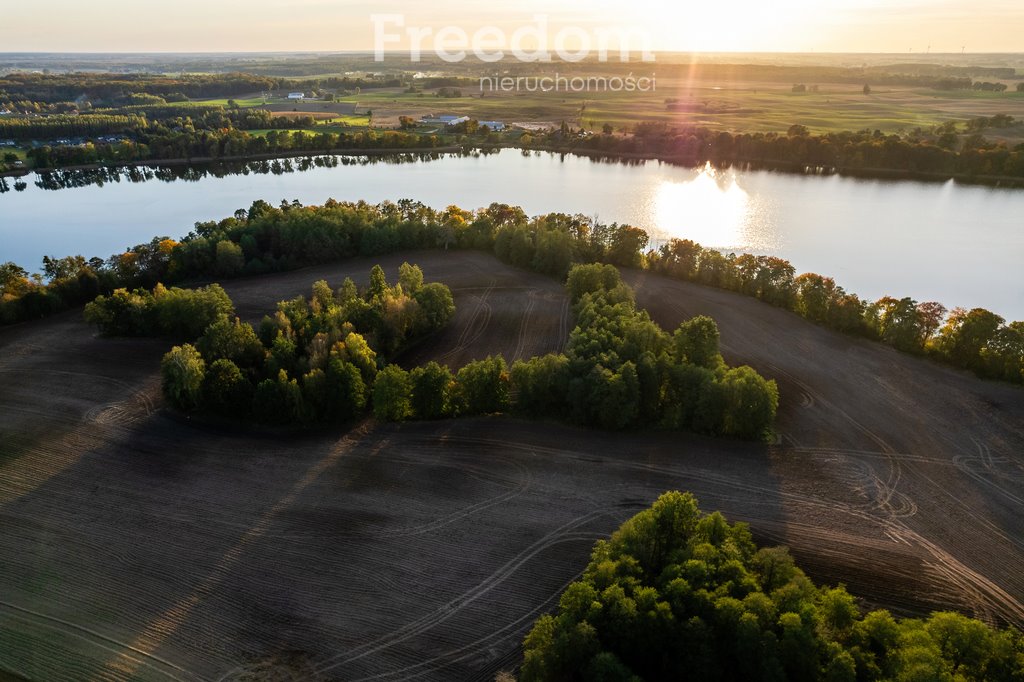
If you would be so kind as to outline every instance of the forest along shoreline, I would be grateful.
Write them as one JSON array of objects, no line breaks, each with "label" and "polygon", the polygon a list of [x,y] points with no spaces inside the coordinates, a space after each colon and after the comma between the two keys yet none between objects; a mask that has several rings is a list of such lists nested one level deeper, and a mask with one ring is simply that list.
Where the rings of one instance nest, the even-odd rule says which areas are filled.
[{"label": "forest along shoreline", "polygon": [[978,175],[962,173],[944,173],[873,167],[861,168],[838,166],[815,166],[794,162],[789,163],[758,158],[747,158],[725,163],[710,162],[693,155],[664,154],[653,152],[613,152],[591,147],[502,143],[485,145],[403,148],[327,149],[315,151],[286,151],[262,154],[233,156],[150,159],[110,164],[102,163],[1,170],[0,178],[24,178],[34,173],[39,174],[61,171],[85,171],[107,169],[173,166],[190,166],[231,162],[268,161],[278,159],[311,158],[327,155],[345,157],[386,157],[416,154],[459,154],[488,153],[506,149],[566,154],[598,160],[627,162],[632,161],[655,161],[692,169],[709,164],[718,169],[739,168],[746,170],[764,170],[804,176],[835,176],[868,179],[941,183],[951,180],[967,185],[976,185],[1000,188],[1024,189],[1024,178],[1001,175]]}]

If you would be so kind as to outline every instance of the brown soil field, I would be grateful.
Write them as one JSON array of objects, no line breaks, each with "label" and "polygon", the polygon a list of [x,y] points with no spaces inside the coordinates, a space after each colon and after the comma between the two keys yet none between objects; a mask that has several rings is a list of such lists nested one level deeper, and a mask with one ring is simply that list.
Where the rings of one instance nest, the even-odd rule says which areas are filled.
[{"label": "brown soil field", "polygon": [[278,101],[260,105],[256,108],[265,109],[273,113],[281,113],[287,115],[296,115],[296,109],[298,114],[307,115],[328,114],[332,117],[342,115],[349,115],[354,113],[355,106],[354,102],[326,102],[315,100],[301,100],[299,101]]},{"label": "brown soil field", "polygon": [[[638,273],[626,273],[642,304],[666,327],[696,313],[710,313],[719,321],[726,359],[750,364],[781,382],[780,441],[773,445],[738,443],[673,433],[612,434],[502,417],[382,426],[368,421],[351,431],[284,436],[200,424],[162,409],[157,366],[167,341],[97,338],[76,311],[0,331],[0,670],[31,680],[486,680],[518,663],[522,636],[584,567],[592,544],[667,489],[691,490],[706,508],[749,523],[760,543],[786,543],[815,580],[844,583],[867,603],[911,615],[949,607],[995,621],[1024,624],[1024,526],[1024,393],[830,332],[751,299]],[[522,357],[562,348],[572,323],[559,284],[476,253],[422,252],[359,260],[227,284],[242,317],[258,320],[277,300],[307,292],[315,279],[366,278],[371,263],[382,262],[392,279],[404,259],[422,266],[428,281],[445,281],[454,291],[459,312],[448,329],[411,350],[402,361],[410,365],[434,357],[455,366],[493,352]]]}]

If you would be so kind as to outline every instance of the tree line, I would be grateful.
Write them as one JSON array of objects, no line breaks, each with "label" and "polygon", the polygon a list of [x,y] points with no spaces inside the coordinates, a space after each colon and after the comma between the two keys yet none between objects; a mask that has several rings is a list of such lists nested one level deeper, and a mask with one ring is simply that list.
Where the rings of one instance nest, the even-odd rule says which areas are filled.
[{"label": "tree line", "polygon": [[[288,117],[274,117],[270,111],[263,109],[226,109],[218,105],[196,105],[184,106],[137,105],[105,109],[97,109],[81,114],[59,114],[44,116],[0,118],[0,138],[23,142],[36,140],[53,141],[59,138],[92,138],[113,133],[127,135],[143,144],[150,144],[149,137],[159,138],[175,132],[194,132],[199,131],[216,132],[234,129],[239,131],[312,127],[317,123],[312,116]],[[96,161],[108,160],[100,155]]]},{"label": "tree line", "polygon": [[733,133],[694,126],[676,126],[663,123],[641,123],[630,136],[606,134],[584,136],[565,130],[555,130],[534,139],[533,143],[568,150],[582,150],[610,155],[646,155],[668,158],[692,165],[711,163],[724,168],[739,163],[798,170],[810,167],[869,173],[881,171],[949,177],[1001,177],[1024,178],[1024,143],[1009,147],[1005,142],[988,140],[978,132],[960,136],[954,122],[930,132],[917,130],[901,135],[872,131],[812,133],[804,126],[794,125],[786,132]]},{"label": "tree line", "polygon": [[[349,133],[322,132],[316,133],[282,128],[297,124],[276,119],[267,127],[276,128],[263,135],[255,135],[234,127],[208,129],[195,127],[191,120],[152,122],[146,129],[123,131],[129,138],[115,142],[87,141],[78,145],[41,145],[28,150],[27,155],[36,168],[46,169],[97,164],[124,164],[150,160],[207,159],[211,160],[301,152],[323,152],[353,150],[367,151],[380,150],[394,151],[435,149],[444,145],[445,141],[437,135],[426,135],[390,130],[379,131],[372,129]],[[246,119],[245,125],[260,125],[260,122]]]},{"label": "tree line", "polygon": [[489,251],[515,265],[563,278],[573,263],[602,263],[647,269],[688,281],[733,290],[799,313],[807,319],[839,331],[886,342],[903,351],[927,355],[987,377],[1024,384],[1024,322],[1006,323],[1001,317],[983,309],[947,311],[941,304],[887,296],[872,303],[842,289],[833,279],[812,273],[797,276],[788,260],[763,256],[724,254],[686,240],[675,240],[650,251],[646,232],[628,225],[602,224],[580,215],[551,214],[529,219],[521,208],[497,203],[473,212],[454,206],[439,211],[410,200],[377,204],[329,201],[322,206],[303,206],[297,202],[283,202],[277,208],[261,200],[221,221],[197,223],[194,230],[179,242],[161,237],[106,259],[75,257],[48,260],[60,264],[36,280],[13,262],[0,266],[0,323],[37,318],[121,287],[129,288],[207,278],[275,272],[357,256],[373,256],[406,249],[465,248]]},{"label": "tree line", "polygon": [[884,342],[904,352],[931,357],[955,366],[971,370],[984,377],[1024,384],[1024,322],[1006,323],[1005,319],[983,308],[968,310],[957,308],[949,311],[939,302],[918,302],[908,297],[898,299],[887,296],[871,303],[847,292],[831,278],[811,273],[798,275],[788,261],[777,257],[727,254],[703,247],[690,240],[673,239],[646,255],[646,268],[674,278],[735,291],[792,311],[809,320],[835,330]]},{"label": "tree line", "polygon": [[564,355],[548,355],[514,363],[509,370],[503,357],[491,357],[465,366],[455,374],[435,364],[408,372],[394,365],[385,368],[374,387],[373,413],[381,420],[427,419],[460,414],[483,414],[511,411],[531,417],[560,419],[582,425],[608,429],[663,428],[749,439],[764,439],[772,428],[778,404],[778,391],[774,381],[767,381],[749,367],[727,368],[718,350],[718,328],[712,319],[703,316],[683,323],[671,336],[659,327],[645,312],[637,309],[631,292],[612,265],[577,265],[569,271],[566,285],[572,299],[577,323]]},{"label": "tree line", "polygon": [[745,523],[730,524],[719,512],[704,514],[691,493],[667,492],[653,506],[628,520],[607,540],[598,541],[582,577],[568,587],[560,597],[557,613],[540,617],[524,640],[525,655],[520,677],[522,681],[620,681],[686,679],[717,681],[868,682],[886,680],[942,682],[1009,682],[1024,678],[1024,639],[1017,629],[996,630],[981,622],[953,612],[937,612],[924,619],[896,619],[885,609],[864,613],[844,588],[817,587],[796,565],[785,548],[757,548]]},{"label": "tree line", "polygon": [[259,92],[282,92],[326,88],[341,89],[396,87],[402,83],[396,79],[375,79],[344,77],[334,77],[314,79],[294,79],[237,73],[223,74],[187,74],[179,75],[88,73],[49,74],[33,73],[13,73],[0,75],[0,100],[23,100],[46,103],[74,101],[83,97],[95,104],[132,104],[138,101],[140,95],[156,96],[168,101],[230,97]]},{"label": "tree line", "polygon": [[[441,159],[446,152],[439,151],[429,152],[414,151],[399,154],[375,155],[305,155],[293,157],[238,160],[222,160],[196,164],[171,164],[151,166],[102,166],[83,168],[68,168],[39,172],[33,185],[43,190],[50,191],[80,187],[97,186],[120,182],[130,183],[187,181],[192,182],[208,177],[222,178],[237,175],[280,175],[306,171],[316,168],[334,168],[340,166],[363,166],[381,163],[393,164],[417,163]],[[12,191],[11,182],[6,178],[0,177],[0,194]],[[22,191],[28,186],[23,180],[20,186],[15,179],[13,191]]]},{"label": "tree line", "polygon": [[52,140],[58,138],[91,137],[132,132],[147,125],[145,116],[108,114],[88,114],[84,115],[61,115],[27,118],[0,117],[0,139],[10,139],[16,141],[27,141],[37,139]]}]

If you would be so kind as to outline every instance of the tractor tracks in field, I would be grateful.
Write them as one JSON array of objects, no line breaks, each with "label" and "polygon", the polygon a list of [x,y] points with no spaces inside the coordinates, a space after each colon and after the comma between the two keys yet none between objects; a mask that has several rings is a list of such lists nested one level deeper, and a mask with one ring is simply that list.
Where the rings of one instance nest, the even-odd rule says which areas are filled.
[{"label": "tractor tracks in field", "polygon": [[444,362],[452,358],[456,358],[478,339],[483,335],[490,321],[493,312],[488,300],[498,281],[492,278],[483,293],[476,297],[476,304],[453,348],[438,357],[438,361]]},{"label": "tractor tracks in field", "polygon": [[[412,638],[423,634],[457,615],[511,578],[525,565],[547,549],[568,542],[583,542],[592,543],[605,536],[601,533],[579,530],[584,526],[611,513],[615,505],[605,508],[594,510],[575,518],[552,531],[519,552],[470,590],[447,602],[431,612],[391,632],[321,662],[317,667],[317,673],[323,674],[343,666],[349,666],[369,656],[394,647]],[[483,637],[468,644],[463,648],[471,648],[490,637]],[[391,676],[402,671],[389,671],[381,676]]]}]

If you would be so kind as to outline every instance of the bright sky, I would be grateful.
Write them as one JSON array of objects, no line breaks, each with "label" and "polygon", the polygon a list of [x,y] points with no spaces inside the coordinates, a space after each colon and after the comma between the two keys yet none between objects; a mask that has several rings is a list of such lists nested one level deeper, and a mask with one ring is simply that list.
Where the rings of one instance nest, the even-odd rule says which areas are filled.
[{"label": "bright sky", "polygon": [[235,0],[176,0],[170,3],[134,0],[48,0],[44,2],[0,0],[0,51],[173,52],[202,51],[341,51],[373,49],[374,41],[373,14],[403,14],[407,25],[439,28],[452,24],[471,34],[484,26],[495,26],[510,35],[523,24],[533,24],[535,13],[549,14],[553,33],[568,25],[588,31],[601,27],[631,26],[649,34],[655,50],[675,51],[888,52],[957,52],[1024,52],[1024,2],[1020,0],[711,0],[707,2],[668,0],[523,0],[513,3],[483,3],[478,0]]}]

